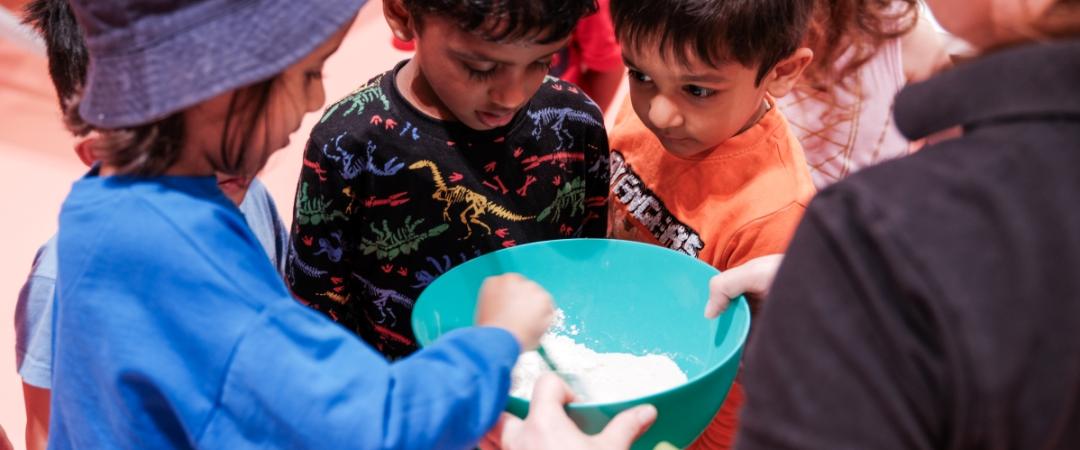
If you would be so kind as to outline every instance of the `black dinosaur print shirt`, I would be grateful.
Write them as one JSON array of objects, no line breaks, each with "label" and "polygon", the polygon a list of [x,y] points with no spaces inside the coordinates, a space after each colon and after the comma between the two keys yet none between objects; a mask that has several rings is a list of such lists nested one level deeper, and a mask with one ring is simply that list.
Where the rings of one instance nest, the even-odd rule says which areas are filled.
[{"label": "black dinosaur print shirt", "polygon": [[412,306],[423,289],[444,272],[476,256],[520,244],[571,237],[602,237],[606,230],[608,179],[608,144],[600,109],[574,85],[550,78],[507,126],[488,131],[475,131],[459,123],[439,121],[418,111],[402,97],[392,80],[402,65],[373,79],[342,100],[328,108],[307,144],[298,188],[286,280],[296,297],[354,332],[391,359],[406,356],[417,348],[410,323]]}]

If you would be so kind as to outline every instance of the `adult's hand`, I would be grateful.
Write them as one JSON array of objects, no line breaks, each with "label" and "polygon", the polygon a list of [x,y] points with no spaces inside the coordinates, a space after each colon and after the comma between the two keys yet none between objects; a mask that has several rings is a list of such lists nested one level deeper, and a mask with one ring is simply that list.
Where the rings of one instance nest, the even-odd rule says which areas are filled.
[{"label": "adult's hand", "polygon": [[480,447],[484,450],[496,449],[513,450],[625,450],[655,421],[658,411],[651,405],[642,405],[620,413],[599,434],[592,436],[583,433],[566,414],[563,406],[573,400],[573,391],[556,375],[549,373],[540,378],[535,386],[528,417],[524,421],[507,414],[485,438]]}]

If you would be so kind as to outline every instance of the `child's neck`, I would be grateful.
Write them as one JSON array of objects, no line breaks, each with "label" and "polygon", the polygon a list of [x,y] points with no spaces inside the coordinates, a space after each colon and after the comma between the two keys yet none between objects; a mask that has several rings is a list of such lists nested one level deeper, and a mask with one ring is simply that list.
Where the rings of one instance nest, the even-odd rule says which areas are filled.
[{"label": "child's neck", "polygon": [[445,105],[434,91],[415,58],[406,63],[397,73],[394,80],[395,85],[405,100],[422,113],[438,120],[447,121],[457,121],[456,117]]},{"label": "child's neck", "polygon": [[737,136],[745,132],[758,123],[772,107],[767,98],[763,98],[758,109],[748,122],[732,137]]}]

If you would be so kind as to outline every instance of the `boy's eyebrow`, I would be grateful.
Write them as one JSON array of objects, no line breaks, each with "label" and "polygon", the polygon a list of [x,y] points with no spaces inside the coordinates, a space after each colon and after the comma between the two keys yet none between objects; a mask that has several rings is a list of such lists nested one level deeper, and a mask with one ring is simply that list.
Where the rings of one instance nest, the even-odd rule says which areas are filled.
[{"label": "boy's eyebrow", "polygon": [[[513,62],[501,60],[478,53],[464,52],[451,49],[447,49],[449,53],[458,58],[461,59],[477,62],[492,62],[501,65],[510,66],[514,64]],[[562,49],[558,49],[547,54],[541,57],[540,59],[550,57],[558,53]]]},{"label": "boy's eyebrow", "polygon": [[[687,83],[714,83],[719,84],[729,81],[729,79],[723,75],[713,74],[690,74],[688,75],[684,75],[679,77],[680,82]],[[638,70],[636,65],[625,53],[622,58],[626,67],[631,69]]]},{"label": "boy's eyebrow", "polygon": [[679,78],[682,81],[692,83],[696,82],[715,83],[720,83],[727,82],[728,78],[721,75],[709,74],[704,75],[696,74],[687,75]]}]

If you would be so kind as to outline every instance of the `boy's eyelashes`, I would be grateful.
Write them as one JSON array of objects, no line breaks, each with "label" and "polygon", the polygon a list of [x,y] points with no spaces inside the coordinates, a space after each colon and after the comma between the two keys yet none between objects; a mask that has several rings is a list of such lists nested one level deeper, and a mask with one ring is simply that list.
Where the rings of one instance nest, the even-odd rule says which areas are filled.
[{"label": "boy's eyelashes", "polygon": [[[493,77],[499,69],[499,64],[491,64],[483,68],[479,68],[467,63],[462,63],[468,74],[471,79],[481,81],[487,80]],[[535,62],[530,65],[530,69],[546,72],[550,70],[553,59],[549,58],[550,59],[540,60]]]},{"label": "boy's eyelashes", "polygon": [[315,81],[323,79],[323,74],[321,70],[315,70],[311,71],[308,71],[304,73],[306,81]]},{"label": "boy's eyelashes", "polygon": [[640,71],[633,69],[628,69],[628,74],[631,80],[643,83],[647,83],[652,82],[652,78]]},{"label": "boy's eyelashes", "polygon": [[694,85],[688,85],[683,87],[683,91],[695,98],[704,99],[713,96],[717,91],[713,89],[710,89]]},{"label": "boy's eyelashes", "polygon": [[487,69],[478,69],[473,67],[468,64],[463,64],[468,73],[470,79],[481,81],[482,80],[487,80],[494,76],[497,66],[493,65]]}]

